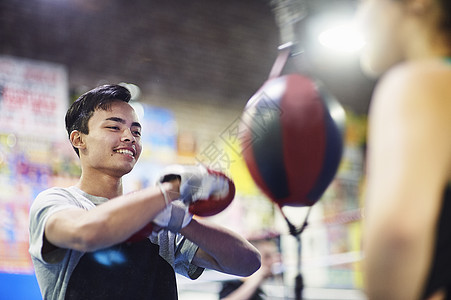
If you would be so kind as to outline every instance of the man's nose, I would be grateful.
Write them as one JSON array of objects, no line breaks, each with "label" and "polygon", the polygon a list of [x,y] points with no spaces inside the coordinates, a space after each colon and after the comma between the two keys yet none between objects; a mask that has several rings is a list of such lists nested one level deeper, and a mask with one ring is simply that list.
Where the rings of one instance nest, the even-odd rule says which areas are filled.
[{"label": "man's nose", "polygon": [[129,128],[125,129],[122,136],[121,141],[128,142],[130,142],[135,143],[136,141],[135,137]]}]

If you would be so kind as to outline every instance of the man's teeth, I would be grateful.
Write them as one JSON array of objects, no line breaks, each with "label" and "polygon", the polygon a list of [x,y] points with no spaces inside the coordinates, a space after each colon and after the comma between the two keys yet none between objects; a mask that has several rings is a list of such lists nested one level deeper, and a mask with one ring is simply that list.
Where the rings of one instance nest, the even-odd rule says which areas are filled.
[{"label": "man's teeth", "polygon": [[129,156],[133,156],[133,152],[129,150],[125,149],[120,149],[115,151],[118,153],[125,154],[131,155]]}]

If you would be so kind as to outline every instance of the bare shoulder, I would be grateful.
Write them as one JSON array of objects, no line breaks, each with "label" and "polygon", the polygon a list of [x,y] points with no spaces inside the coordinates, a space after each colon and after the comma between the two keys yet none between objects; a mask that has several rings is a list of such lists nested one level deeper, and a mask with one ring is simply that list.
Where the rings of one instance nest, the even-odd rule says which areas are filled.
[{"label": "bare shoulder", "polygon": [[418,162],[423,159],[431,164],[431,157],[435,161],[436,169],[442,169],[444,175],[451,179],[451,118],[451,65],[444,61],[434,60],[402,64],[389,71],[380,81],[375,90],[370,113],[370,143],[382,153],[400,151],[404,161]]},{"label": "bare shoulder", "polygon": [[443,117],[448,119],[451,112],[451,64],[445,62],[440,60],[427,60],[423,61],[415,62],[401,64],[391,70],[381,78],[375,90],[372,105],[376,117],[383,111],[386,117],[392,116],[395,117],[403,116],[407,117],[410,113],[413,118],[417,114],[424,116],[430,114],[437,118]]}]

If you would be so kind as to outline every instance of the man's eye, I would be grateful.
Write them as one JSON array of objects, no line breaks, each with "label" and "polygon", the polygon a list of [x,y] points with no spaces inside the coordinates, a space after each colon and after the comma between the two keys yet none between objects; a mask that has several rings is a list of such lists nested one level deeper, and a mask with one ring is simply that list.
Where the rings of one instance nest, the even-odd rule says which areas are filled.
[{"label": "man's eye", "polygon": [[117,130],[119,130],[119,127],[115,126],[109,126],[106,128]]},{"label": "man's eye", "polygon": [[141,132],[139,131],[133,131],[133,134],[137,136],[141,136]]}]

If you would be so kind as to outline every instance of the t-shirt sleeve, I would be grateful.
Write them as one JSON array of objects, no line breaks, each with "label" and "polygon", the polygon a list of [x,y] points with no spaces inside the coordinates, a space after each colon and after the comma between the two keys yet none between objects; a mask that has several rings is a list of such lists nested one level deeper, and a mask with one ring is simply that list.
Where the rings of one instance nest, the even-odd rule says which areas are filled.
[{"label": "t-shirt sleeve", "polygon": [[[44,241],[44,231],[46,222],[51,215],[62,210],[76,207],[80,207],[69,192],[61,188],[53,188],[42,192],[37,196],[30,207],[29,222],[30,244],[29,251],[30,255],[44,262],[51,262],[47,256],[45,260],[42,254],[42,249]],[[57,260],[64,255],[65,250],[59,248],[56,253],[52,253],[52,257]],[[61,252],[59,256],[57,252]]]},{"label": "t-shirt sleeve", "polygon": [[204,268],[192,264],[192,261],[198,249],[198,246],[186,238],[179,235],[176,241],[175,264],[175,268],[176,272],[186,277],[194,280],[198,278],[203,272]]}]

